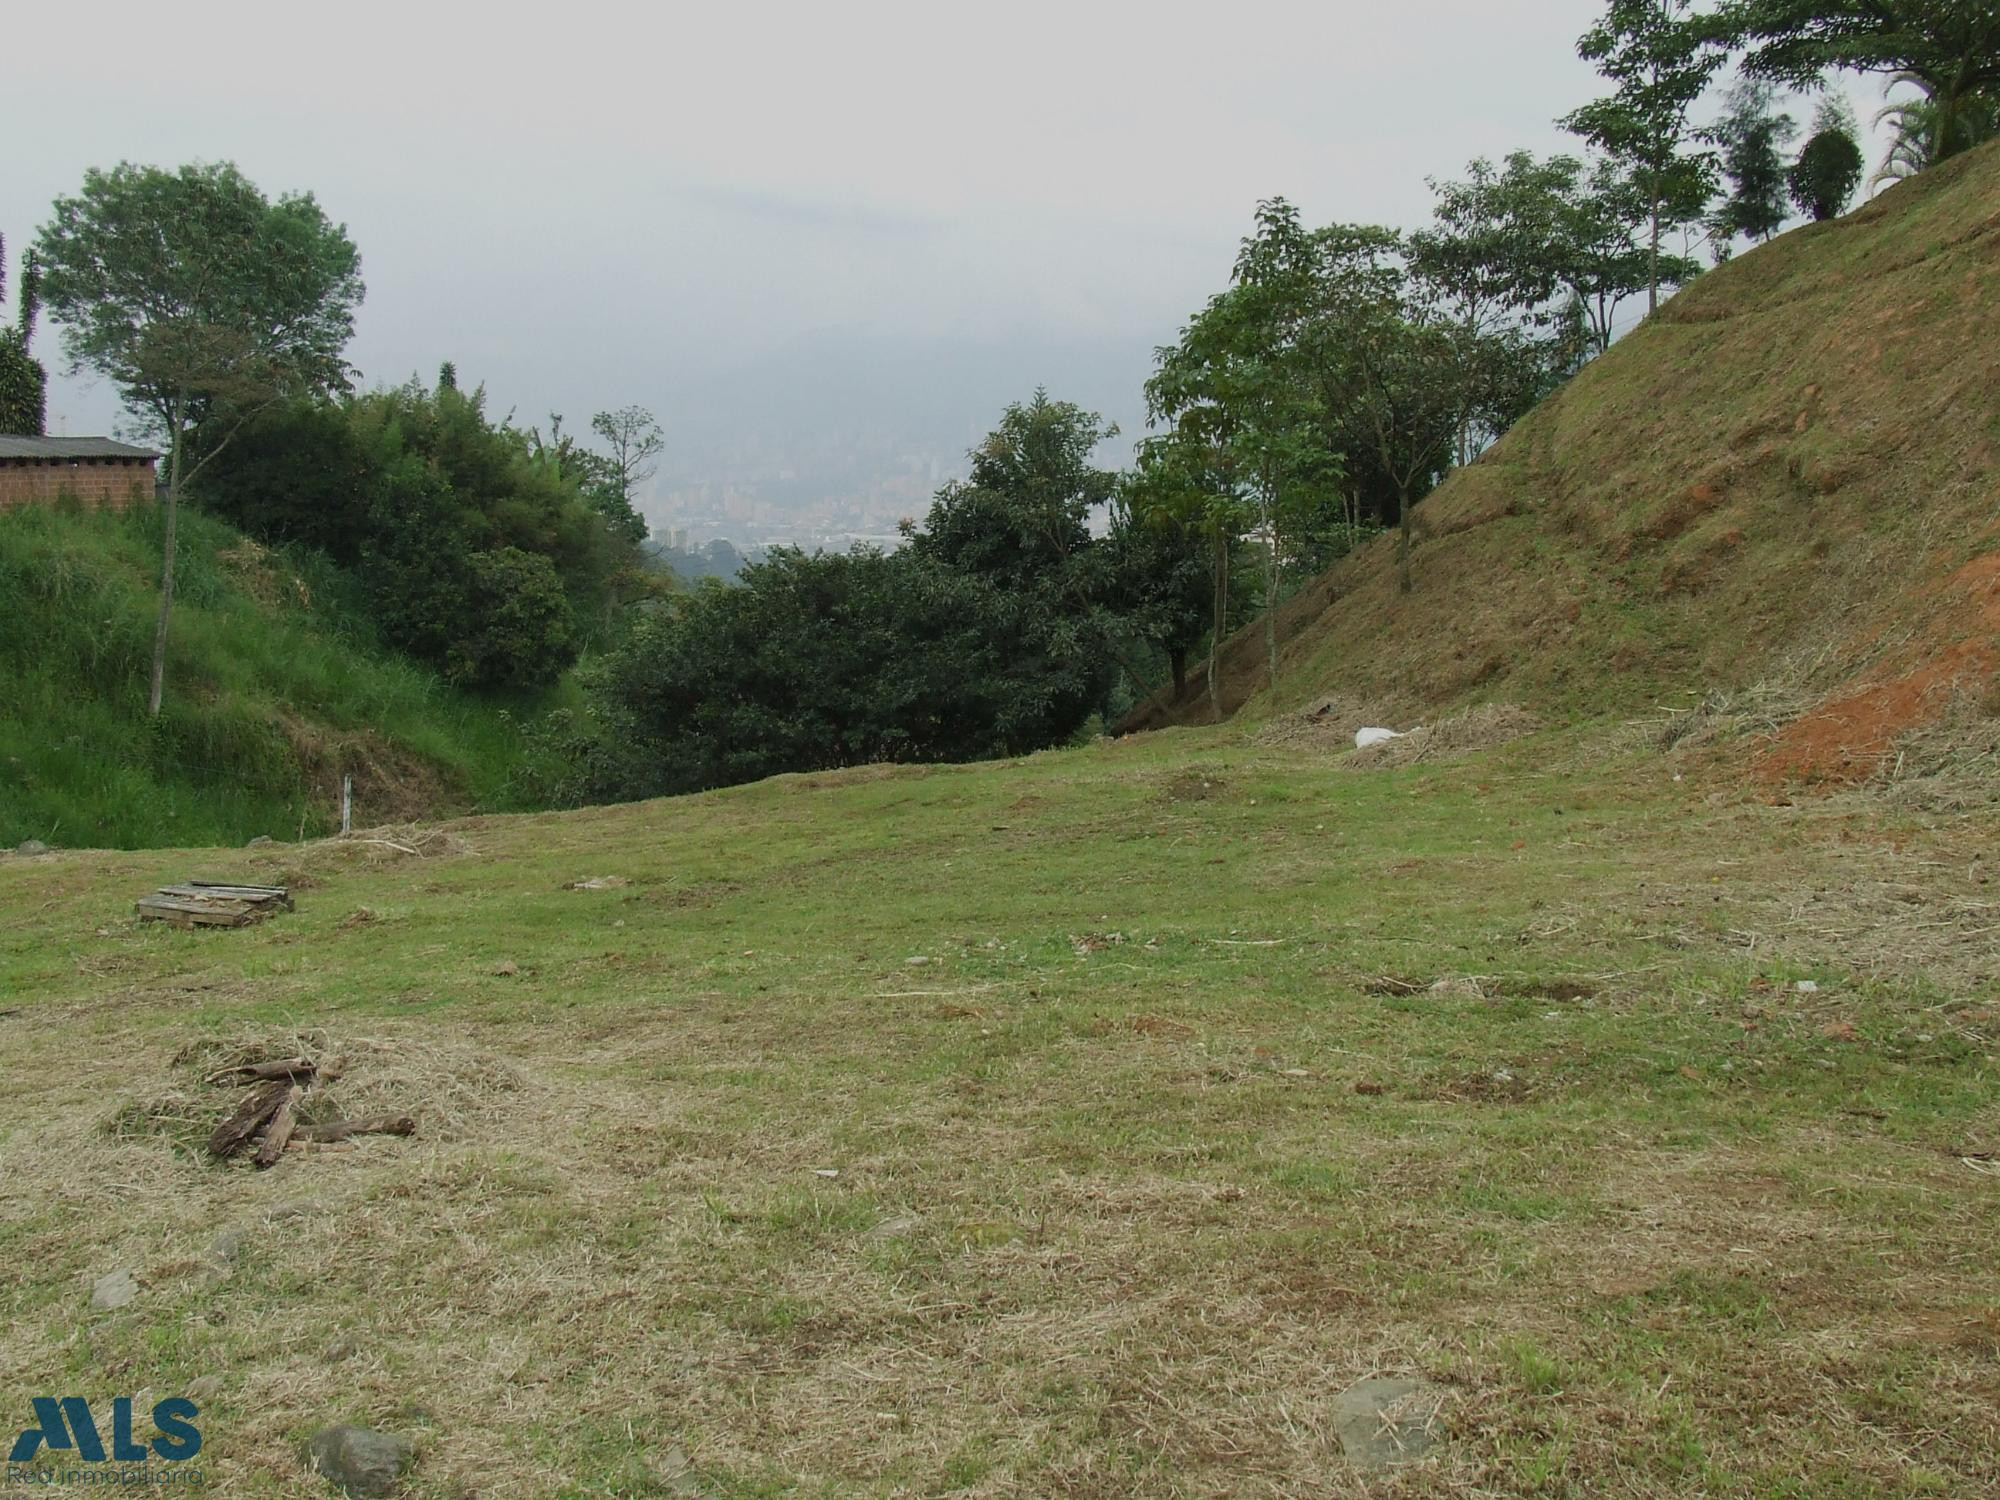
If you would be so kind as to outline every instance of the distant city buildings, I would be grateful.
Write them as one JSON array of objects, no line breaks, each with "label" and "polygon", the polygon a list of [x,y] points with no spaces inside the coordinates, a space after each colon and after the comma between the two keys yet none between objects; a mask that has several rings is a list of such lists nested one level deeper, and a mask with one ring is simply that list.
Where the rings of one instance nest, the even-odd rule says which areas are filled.
[{"label": "distant city buildings", "polygon": [[964,467],[962,456],[907,451],[855,438],[835,438],[810,455],[758,451],[713,456],[714,467],[732,475],[728,480],[666,480],[659,494],[642,504],[657,543],[677,554],[698,555],[713,541],[725,540],[753,557],[776,546],[845,552],[859,543],[893,551],[902,541],[897,525],[907,517],[924,515],[936,490]]}]

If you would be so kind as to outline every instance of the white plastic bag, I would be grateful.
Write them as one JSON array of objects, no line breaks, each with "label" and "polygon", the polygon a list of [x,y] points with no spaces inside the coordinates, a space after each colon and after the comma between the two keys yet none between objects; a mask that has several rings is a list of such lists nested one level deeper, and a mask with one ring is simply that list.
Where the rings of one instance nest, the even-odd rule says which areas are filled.
[{"label": "white plastic bag", "polygon": [[1404,737],[1401,733],[1386,728],[1376,727],[1365,727],[1357,731],[1355,738],[1356,749],[1363,749],[1399,738]]}]

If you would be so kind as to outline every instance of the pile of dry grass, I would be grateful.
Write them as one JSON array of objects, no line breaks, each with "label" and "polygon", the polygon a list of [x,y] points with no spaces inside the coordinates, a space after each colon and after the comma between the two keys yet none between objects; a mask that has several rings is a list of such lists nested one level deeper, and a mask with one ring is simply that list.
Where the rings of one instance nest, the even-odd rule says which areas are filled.
[{"label": "pile of dry grass", "polygon": [[1396,739],[1356,750],[1342,765],[1351,770],[1400,768],[1432,760],[1452,758],[1512,741],[1540,729],[1538,717],[1517,705],[1490,704],[1476,706],[1444,719],[1434,726],[1420,727]]},{"label": "pile of dry grass", "polygon": [[1695,748],[1715,742],[1750,735],[1772,735],[1799,719],[1810,701],[1808,692],[1796,684],[1767,681],[1739,691],[1709,691],[1690,709],[1666,708],[1661,717],[1638,720],[1637,728],[1651,745],[1662,752]]},{"label": "pile of dry grass", "polygon": [[344,1039],[337,1044],[321,1029],[208,1036],[185,1045],[170,1061],[165,1086],[122,1104],[101,1122],[101,1134],[123,1142],[157,1137],[194,1156],[235,1101],[236,1088],[227,1075],[256,1064],[301,1058],[328,1079],[328,1086],[311,1090],[300,1103],[299,1123],[313,1127],[369,1117],[408,1116],[417,1120],[424,1138],[447,1141],[473,1138],[526,1087],[522,1074],[507,1064],[461,1048],[431,1043],[408,1035]]},{"label": "pile of dry grass", "polygon": [[1358,730],[1377,722],[1367,711],[1352,701],[1336,696],[1327,696],[1298,712],[1284,715],[1269,722],[1257,733],[1258,744],[1305,749],[1345,750],[1350,747]]},{"label": "pile of dry grass", "polygon": [[367,864],[393,863],[409,859],[429,859],[461,856],[474,852],[472,845],[458,834],[443,828],[406,822],[359,830],[308,843],[298,851],[302,856],[336,860],[344,865],[359,862]]},{"label": "pile of dry grass", "polygon": [[215,561],[246,593],[269,610],[294,602],[302,609],[311,605],[311,595],[305,581],[295,574],[281,576],[271,551],[251,538],[246,537],[233,547],[215,552]]},{"label": "pile of dry grass", "polygon": [[1875,788],[1897,804],[1935,812],[1957,812],[2000,804],[2000,711],[2000,703],[1975,703],[1965,696],[1940,720],[1900,737]]}]

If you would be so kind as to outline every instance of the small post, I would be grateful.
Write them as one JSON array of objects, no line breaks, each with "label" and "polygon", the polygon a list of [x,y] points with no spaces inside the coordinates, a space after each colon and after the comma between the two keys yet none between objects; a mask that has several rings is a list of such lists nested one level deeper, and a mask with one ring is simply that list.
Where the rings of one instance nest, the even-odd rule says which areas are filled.
[{"label": "small post", "polygon": [[352,786],[352,773],[344,773],[342,780],[341,813],[341,832],[344,836],[349,833],[351,828]]}]

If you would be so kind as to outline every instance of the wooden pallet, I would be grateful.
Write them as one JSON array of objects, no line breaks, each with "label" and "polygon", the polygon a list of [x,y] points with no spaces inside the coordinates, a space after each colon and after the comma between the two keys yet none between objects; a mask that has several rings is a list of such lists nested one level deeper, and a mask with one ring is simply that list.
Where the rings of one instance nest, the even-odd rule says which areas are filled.
[{"label": "wooden pallet", "polygon": [[192,881],[162,887],[134,904],[140,921],[165,921],[184,928],[203,926],[235,928],[254,924],[279,911],[294,909],[287,888]]}]

